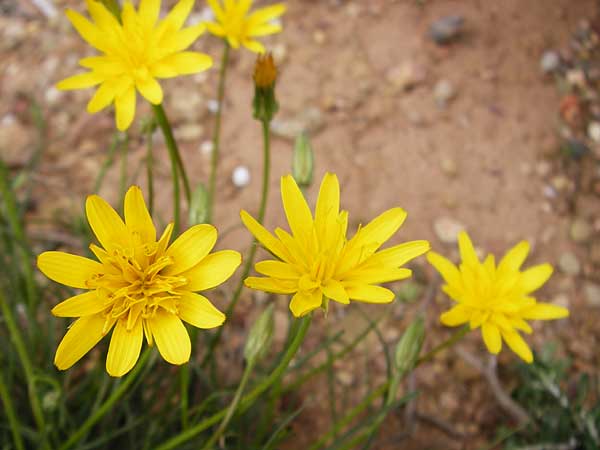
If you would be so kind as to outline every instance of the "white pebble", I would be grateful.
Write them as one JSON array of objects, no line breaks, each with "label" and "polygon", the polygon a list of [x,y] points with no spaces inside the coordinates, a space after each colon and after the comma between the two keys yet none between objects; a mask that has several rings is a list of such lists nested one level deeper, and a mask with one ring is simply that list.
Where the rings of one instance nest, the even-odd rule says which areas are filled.
[{"label": "white pebble", "polygon": [[219,110],[219,103],[217,100],[213,99],[212,99],[207,102],[207,108],[209,111],[210,112],[214,114]]},{"label": "white pebble", "polygon": [[246,166],[239,166],[234,169],[232,176],[232,181],[235,186],[239,188],[242,188],[246,186],[250,183],[250,172]]},{"label": "white pebble", "polygon": [[200,147],[200,151],[203,155],[208,156],[212,155],[213,149],[213,142],[209,140],[206,140],[201,143]]}]

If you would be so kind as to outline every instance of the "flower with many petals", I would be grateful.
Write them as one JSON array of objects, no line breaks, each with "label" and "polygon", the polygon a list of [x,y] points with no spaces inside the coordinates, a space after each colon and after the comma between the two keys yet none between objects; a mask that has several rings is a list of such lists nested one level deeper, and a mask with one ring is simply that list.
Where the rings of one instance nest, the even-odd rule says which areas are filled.
[{"label": "flower with many petals", "polygon": [[230,46],[236,49],[241,45],[256,53],[265,53],[264,45],[254,38],[279,33],[282,29],[281,25],[272,22],[284,13],[286,9],[285,4],[276,4],[258,9],[250,14],[249,11],[252,5],[252,0],[207,0],[215,16],[215,22],[207,23],[208,30],[214,35],[226,39]]},{"label": "flower with many petals", "polygon": [[484,342],[489,351],[494,354],[498,354],[502,347],[502,339],[520,357],[530,364],[533,360],[533,353],[518,331],[530,334],[533,330],[525,320],[549,320],[567,317],[570,313],[566,308],[550,304],[537,302],[531,294],[542,286],[551,276],[553,269],[550,264],[541,264],[519,271],[529,252],[529,245],[525,240],[519,243],[508,252],[496,266],[494,255],[489,254],[481,264],[467,232],[462,231],[458,237],[460,254],[462,261],[458,267],[437,253],[431,252],[427,255],[428,260],[440,273],[446,283],[443,288],[444,292],[458,304],[440,316],[440,321],[447,326],[458,326],[468,323],[471,329],[481,328]]},{"label": "flower with many petals", "polygon": [[327,309],[329,299],[348,305],[350,300],[371,303],[388,303],[394,300],[394,292],[377,284],[404,279],[411,276],[411,270],[399,266],[428,251],[430,247],[427,241],[412,241],[378,251],[383,244],[397,231],[406,218],[406,212],[400,208],[390,209],[359,229],[351,239],[347,241],[348,212],[340,210],[340,192],[337,175],[327,173],[323,178],[316,206],[314,218],[299,188],[291,175],[281,177],[281,193],[284,210],[292,233],[276,227],[274,236],[245,211],[240,212],[243,223],[256,238],[277,259],[258,262],[255,266],[256,271],[266,277],[248,277],[244,283],[250,288],[278,294],[294,294],[289,307],[296,317],[303,316],[320,307]]},{"label": "flower with many petals", "polygon": [[93,244],[89,247],[99,261],[61,252],[51,251],[40,254],[37,263],[40,270],[49,278],[62,284],[87,291],[61,302],[51,311],[57,317],[78,317],[59,344],[55,358],[55,365],[62,370],[68,369],[113,329],[106,362],[107,372],[112,376],[122,376],[132,369],[139,357],[144,334],[149,345],[156,344],[160,353],[166,361],[178,365],[189,361],[191,350],[190,339],[182,320],[196,327],[206,329],[217,327],[223,323],[225,316],[211,304],[209,299],[195,292],[213,288],[229,278],[242,261],[239,252],[227,250],[210,253],[217,239],[217,231],[212,225],[200,224],[190,228],[169,245],[174,224],[168,225],[159,239],[139,188],[133,185],[127,192],[124,204],[125,222],[106,201],[95,195],[89,196],[86,202],[86,213],[90,226],[103,248]]},{"label": "flower with many petals", "polygon": [[184,24],[194,4],[194,0],[180,0],[164,19],[159,20],[161,0],[140,0],[137,12],[129,0],[123,4],[120,23],[102,3],[92,0],[85,0],[93,22],[73,10],[67,10],[67,16],[80,35],[93,47],[100,51],[102,55],[83,58],[78,63],[90,71],[67,78],[58,83],[57,88],[64,90],[82,89],[100,85],[86,107],[89,113],[95,113],[114,103],[116,112],[116,123],[119,130],[126,130],[133,121],[136,107],[136,90],[151,103],[156,105],[162,103],[163,91],[157,79],[196,73],[208,69],[212,64],[211,57],[200,52],[184,51],[207,29],[203,23],[183,28]]}]

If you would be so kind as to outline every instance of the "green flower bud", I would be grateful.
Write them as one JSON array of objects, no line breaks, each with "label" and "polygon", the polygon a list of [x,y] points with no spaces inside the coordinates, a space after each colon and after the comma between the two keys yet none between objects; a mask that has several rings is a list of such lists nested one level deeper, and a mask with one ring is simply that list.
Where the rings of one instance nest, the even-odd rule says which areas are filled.
[{"label": "green flower bud", "polygon": [[397,345],[395,355],[395,364],[398,378],[401,378],[413,369],[418,359],[424,339],[425,334],[424,321],[420,316],[412,322],[406,330]]},{"label": "green flower bud", "polygon": [[265,55],[259,55],[256,62],[254,74],[255,93],[253,101],[253,112],[254,118],[261,121],[270,122],[279,109],[279,106],[275,96],[275,87],[277,76],[277,70],[272,55],[269,53]]},{"label": "green flower bud", "polygon": [[208,219],[208,193],[206,189],[201,182],[196,189],[192,194],[189,211],[189,225],[192,226],[198,224],[206,223]]},{"label": "green flower bud", "polygon": [[264,310],[252,326],[247,339],[244,350],[244,356],[247,361],[253,363],[264,356],[267,352],[270,346],[272,338],[274,326],[274,308],[272,303]]},{"label": "green flower bud", "polygon": [[295,180],[300,187],[308,187],[312,183],[314,163],[313,151],[308,137],[305,133],[301,133],[296,139],[295,141],[292,165],[292,174]]}]

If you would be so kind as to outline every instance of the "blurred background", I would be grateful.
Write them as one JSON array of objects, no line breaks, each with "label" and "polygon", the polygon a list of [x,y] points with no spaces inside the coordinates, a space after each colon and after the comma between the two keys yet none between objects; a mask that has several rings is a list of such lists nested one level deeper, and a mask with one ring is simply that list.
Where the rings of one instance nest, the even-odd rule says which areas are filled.
[{"label": "blurred background", "polygon": [[[557,270],[537,298],[571,308],[571,318],[544,324],[528,339],[541,361],[532,369],[518,363],[512,352],[501,353],[496,366],[489,364],[479,335],[469,335],[456,351],[447,352],[419,368],[403,389],[419,389],[419,397],[387,419],[374,447],[384,449],[524,448],[535,440],[564,445],[580,411],[596,411],[596,427],[600,422],[598,407],[600,284],[600,59],[598,2],[591,0],[504,1],[396,0],[288,0],[283,32],[264,41],[280,68],[277,93],[281,109],[273,125],[273,167],[266,223],[270,230],[283,222],[278,177],[290,172],[294,138],[304,129],[310,134],[315,155],[315,181],[327,170],[339,174],[343,208],[349,210],[353,228],[395,205],[408,210],[408,220],[391,243],[427,238],[437,252],[456,258],[456,232],[466,228],[481,251],[499,255],[524,238],[534,247],[527,264],[550,262]],[[94,53],[73,29],[63,13],[67,6],[84,13],[84,2],[56,0],[0,0],[0,155],[11,171],[34,181],[27,198],[27,230],[35,250],[60,249],[81,252],[87,244],[87,230],[82,213],[85,196],[96,191],[118,207],[123,138],[115,134],[113,113],[110,109],[91,116],[84,109],[93,91],[58,92],[54,83],[79,71],[77,60]],[[450,336],[437,319],[452,302],[437,289],[433,273],[422,258],[416,263],[414,280],[397,285],[398,297],[374,334],[337,365],[333,388],[322,376],[294,396],[304,396],[307,407],[292,424],[296,438],[285,448],[300,449],[331,414],[323,395],[332,387],[337,410],[343,411],[371,385],[386,377],[385,353],[418,311],[427,314],[426,350]],[[218,245],[244,251],[250,246],[250,235],[240,227],[239,209],[256,210],[259,202],[262,146],[260,124],[251,118],[253,53],[233,52],[227,84],[215,220],[222,236]],[[193,47],[214,57],[215,67],[206,73],[164,81],[165,102],[193,187],[208,180],[217,80],[222,43],[206,34]],[[248,326],[256,315],[254,305],[272,301],[265,294],[245,292],[225,331],[222,367],[232,367],[227,376],[237,379],[241,370],[240,353]],[[334,305],[328,318],[319,317],[306,344],[343,329],[350,338],[383,311],[374,306],[342,309]],[[151,108],[138,99],[136,121],[128,133],[126,183],[145,185],[146,141],[141,127]],[[156,165],[156,220],[162,228],[171,215],[170,168],[160,131],[153,136]],[[511,398],[518,400],[526,413],[542,422],[536,431],[522,430]],[[288,302],[281,298],[277,302],[276,342],[283,343]],[[546,383],[549,378],[571,402],[569,408],[556,408]],[[210,17],[203,1],[197,1],[191,23]],[[235,283],[228,283],[218,305],[223,310]],[[310,187],[307,196],[314,202],[319,186]],[[59,300],[47,294],[49,308]],[[564,435],[542,435],[546,428]]]}]

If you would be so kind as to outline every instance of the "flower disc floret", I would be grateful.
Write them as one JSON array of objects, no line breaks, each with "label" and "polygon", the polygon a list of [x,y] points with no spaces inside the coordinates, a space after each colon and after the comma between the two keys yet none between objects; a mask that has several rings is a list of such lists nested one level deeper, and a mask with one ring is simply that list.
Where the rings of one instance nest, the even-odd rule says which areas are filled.
[{"label": "flower disc floret", "polygon": [[90,248],[99,261],[56,251],[42,253],[38,258],[38,267],[48,278],[63,284],[88,291],[63,301],[52,309],[52,314],[61,317],[78,317],[60,343],[55,356],[55,365],[62,370],[71,367],[113,329],[106,364],[107,372],[112,376],[122,376],[132,369],[139,356],[144,335],[149,345],[156,344],[164,359],[173,364],[183,364],[190,359],[191,343],[182,320],[198,328],[213,328],[221,325],[226,317],[208,299],[195,292],[213,288],[228,279],[242,261],[239,252],[228,250],[210,253],[217,239],[217,231],[212,225],[202,224],[190,228],[169,245],[174,224],[168,225],[160,238],[156,241],[156,231],[147,209],[140,189],[134,186],[129,189],[125,198],[125,223],[105,200],[94,195],[87,198],[86,213],[91,227],[102,247],[91,244]]},{"label": "flower disc floret", "polygon": [[549,320],[567,317],[570,313],[566,308],[551,304],[538,302],[531,294],[542,286],[551,276],[553,269],[550,264],[541,264],[522,271],[520,269],[529,252],[529,244],[525,241],[520,242],[508,252],[496,266],[494,255],[488,255],[482,264],[467,233],[463,231],[458,236],[459,248],[462,262],[458,267],[442,256],[434,252],[427,253],[428,261],[436,268],[446,283],[443,287],[444,292],[458,304],[440,316],[440,321],[447,326],[459,326],[468,323],[471,329],[481,328],[484,342],[488,350],[493,354],[497,354],[501,351],[503,339],[520,358],[529,363],[533,362],[533,353],[518,331],[531,334],[533,330],[526,320]]},{"label": "flower disc floret", "polygon": [[281,177],[281,193],[284,209],[290,228],[291,233],[279,228],[275,228],[275,237],[245,211],[240,212],[243,223],[256,238],[277,259],[258,262],[255,266],[256,271],[265,277],[249,277],[244,281],[249,288],[280,294],[293,294],[289,307],[296,317],[303,316],[320,307],[327,309],[330,299],[342,304],[349,304],[351,300],[372,303],[388,303],[394,300],[394,292],[377,284],[404,279],[411,276],[411,270],[399,267],[430,249],[428,241],[412,241],[378,251],[383,244],[395,233],[405,220],[407,214],[400,208],[391,208],[360,229],[347,241],[348,213],[340,210],[340,193],[337,175],[327,173],[323,178],[316,206],[314,218],[299,188],[291,175]]}]

